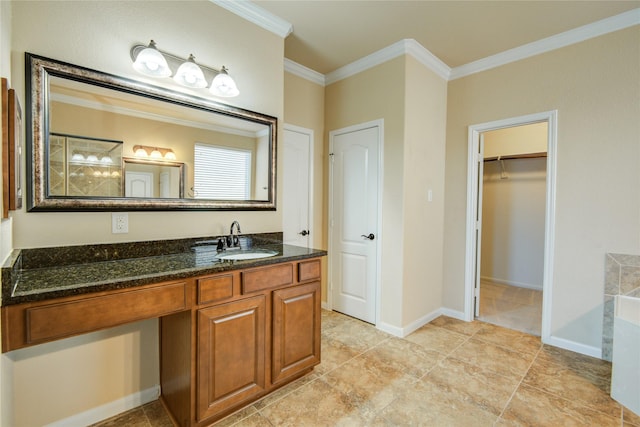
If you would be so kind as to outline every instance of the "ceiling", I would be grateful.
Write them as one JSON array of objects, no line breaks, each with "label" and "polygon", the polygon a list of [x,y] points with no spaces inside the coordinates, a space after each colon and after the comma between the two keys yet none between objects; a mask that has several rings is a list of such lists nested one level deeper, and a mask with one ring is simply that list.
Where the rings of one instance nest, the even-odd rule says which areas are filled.
[{"label": "ceiling", "polygon": [[326,74],[404,39],[414,39],[451,68],[456,67],[640,7],[640,0],[622,1],[553,1],[549,0],[527,1],[496,1],[366,0],[310,0],[288,1],[254,0],[256,5],[293,24],[293,32],[285,39],[285,57],[319,73]]}]

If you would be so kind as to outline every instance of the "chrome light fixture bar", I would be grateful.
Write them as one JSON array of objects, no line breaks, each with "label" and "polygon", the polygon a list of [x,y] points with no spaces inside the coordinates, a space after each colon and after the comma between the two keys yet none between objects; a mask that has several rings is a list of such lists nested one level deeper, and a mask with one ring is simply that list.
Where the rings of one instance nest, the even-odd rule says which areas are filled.
[{"label": "chrome light fixture bar", "polygon": [[152,39],[148,46],[137,44],[132,47],[130,53],[134,69],[142,74],[153,77],[169,77],[173,75],[174,81],[183,86],[195,89],[207,87],[207,82],[211,80],[210,93],[220,97],[234,97],[240,94],[234,80],[228,75],[228,69],[224,66],[219,70],[195,63],[195,58],[192,54],[186,59],[158,50],[155,43]]}]

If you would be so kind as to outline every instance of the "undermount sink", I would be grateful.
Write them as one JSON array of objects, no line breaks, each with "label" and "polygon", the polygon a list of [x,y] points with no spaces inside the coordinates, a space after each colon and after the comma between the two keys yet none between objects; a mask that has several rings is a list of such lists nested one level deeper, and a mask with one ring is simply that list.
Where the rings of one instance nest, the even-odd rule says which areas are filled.
[{"label": "undermount sink", "polygon": [[245,260],[258,259],[272,257],[278,255],[278,252],[274,251],[264,250],[252,250],[248,251],[228,252],[217,254],[216,258],[223,260]]}]

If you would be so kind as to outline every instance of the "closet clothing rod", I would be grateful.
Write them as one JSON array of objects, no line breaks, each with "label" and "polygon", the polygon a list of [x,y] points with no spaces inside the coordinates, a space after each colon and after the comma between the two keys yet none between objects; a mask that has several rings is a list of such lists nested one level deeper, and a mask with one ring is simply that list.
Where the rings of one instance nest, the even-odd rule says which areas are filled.
[{"label": "closet clothing rod", "polygon": [[487,162],[501,160],[519,159],[542,158],[547,157],[547,152],[538,152],[536,153],[529,153],[513,155],[496,156],[488,157],[484,158],[484,162]]}]

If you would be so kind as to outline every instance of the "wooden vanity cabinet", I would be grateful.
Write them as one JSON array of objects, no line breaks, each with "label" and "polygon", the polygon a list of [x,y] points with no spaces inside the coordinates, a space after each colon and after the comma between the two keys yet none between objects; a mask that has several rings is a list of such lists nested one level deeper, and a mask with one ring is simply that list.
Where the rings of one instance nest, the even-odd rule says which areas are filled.
[{"label": "wooden vanity cabinet", "polygon": [[265,375],[266,295],[252,297],[197,310],[197,419],[202,420],[208,418],[230,407],[250,400],[254,397],[263,394],[266,388]]},{"label": "wooden vanity cabinet", "polygon": [[196,279],[196,303],[189,315],[177,314],[161,318],[161,377],[162,399],[179,426],[206,426],[310,371],[320,360],[320,321],[321,315],[320,258],[282,263],[208,276]]}]

